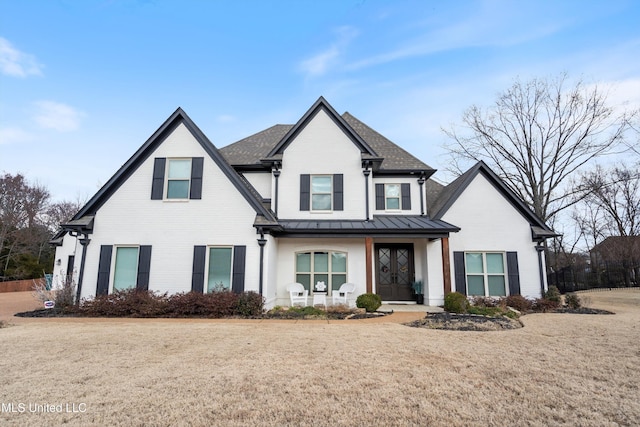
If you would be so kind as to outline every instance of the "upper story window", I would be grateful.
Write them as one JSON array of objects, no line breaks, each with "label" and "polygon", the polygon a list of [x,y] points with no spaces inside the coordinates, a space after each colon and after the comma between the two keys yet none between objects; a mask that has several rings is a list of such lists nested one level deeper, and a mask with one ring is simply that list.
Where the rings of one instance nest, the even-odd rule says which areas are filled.
[{"label": "upper story window", "polygon": [[168,159],[167,183],[166,198],[169,199],[188,199],[189,195],[191,176],[191,159]]},{"label": "upper story window", "polygon": [[202,187],[204,158],[200,157],[193,158],[155,158],[154,163],[151,196],[151,200],[177,200],[202,199]]},{"label": "upper story window", "polygon": [[411,188],[409,183],[380,183],[375,184],[376,202],[376,210],[396,211],[401,210],[411,210]]},{"label": "upper story window", "polygon": [[328,211],[332,210],[332,206],[333,182],[332,176],[311,176],[311,211]]},{"label": "upper story window", "polygon": [[401,188],[400,184],[385,184],[385,210],[400,210],[401,202]]},{"label": "upper story window", "polygon": [[300,211],[323,212],[341,211],[344,209],[343,204],[343,174],[323,175],[316,175],[302,174],[300,177]]}]

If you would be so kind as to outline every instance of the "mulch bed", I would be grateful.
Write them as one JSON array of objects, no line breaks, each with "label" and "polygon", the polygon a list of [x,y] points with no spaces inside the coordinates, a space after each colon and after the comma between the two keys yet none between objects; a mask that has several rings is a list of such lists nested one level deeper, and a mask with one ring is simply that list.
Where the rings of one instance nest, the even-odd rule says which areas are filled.
[{"label": "mulch bed", "polygon": [[[492,317],[469,314],[460,314],[444,312],[440,313],[429,313],[425,318],[404,324],[413,327],[432,329],[469,331],[496,331],[522,328],[523,324],[517,319],[512,319],[504,316],[498,317]],[[550,313],[589,314],[606,315],[616,314],[606,310],[583,307],[575,309],[564,307],[547,312]]]}]

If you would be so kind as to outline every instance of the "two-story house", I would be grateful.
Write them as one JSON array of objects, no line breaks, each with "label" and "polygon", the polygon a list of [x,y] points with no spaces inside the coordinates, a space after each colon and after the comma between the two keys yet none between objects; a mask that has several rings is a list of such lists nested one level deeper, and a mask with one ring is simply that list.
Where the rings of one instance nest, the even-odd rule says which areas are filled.
[{"label": "two-story house", "polygon": [[421,279],[427,304],[442,305],[445,293],[455,290],[471,295],[502,296],[516,293],[535,298],[545,289],[544,262],[540,243],[554,233],[524,205],[485,164],[479,163],[446,187],[429,178],[436,171],[348,113],[341,115],[321,96],[295,125],[277,125],[218,150],[181,109],[176,110],[58,234],[54,274],[59,280],[65,273],[72,273],[82,299],[132,287],[163,292],[209,292],[219,289],[260,292],[269,306],[289,304],[288,283],[299,282],[313,294],[316,282],[325,282],[330,296],[345,282],[356,283],[355,296],[367,292],[377,293],[387,302],[413,301],[411,283]]}]

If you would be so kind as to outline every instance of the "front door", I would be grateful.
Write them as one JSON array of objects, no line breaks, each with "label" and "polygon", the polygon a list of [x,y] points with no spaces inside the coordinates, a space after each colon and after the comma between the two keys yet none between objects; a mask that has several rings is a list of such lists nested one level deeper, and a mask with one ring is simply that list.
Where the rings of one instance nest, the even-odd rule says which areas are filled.
[{"label": "front door", "polygon": [[412,285],[414,278],[414,256],[412,244],[376,244],[376,272],[377,294],[385,301],[408,301],[413,300]]}]

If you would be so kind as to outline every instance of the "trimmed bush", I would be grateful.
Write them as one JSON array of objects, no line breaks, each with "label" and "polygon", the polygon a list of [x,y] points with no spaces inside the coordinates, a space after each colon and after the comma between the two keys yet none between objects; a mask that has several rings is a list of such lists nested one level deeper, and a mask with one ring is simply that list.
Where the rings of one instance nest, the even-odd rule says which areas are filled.
[{"label": "trimmed bush", "polygon": [[559,303],[561,302],[561,295],[558,288],[554,285],[550,285],[552,286],[549,286],[547,291],[544,296],[545,299]]},{"label": "trimmed bush", "polygon": [[251,291],[249,292],[244,292],[238,296],[236,312],[237,315],[245,317],[254,317],[262,315],[264,310],[264,298],[256,292]]},{"label": "trimmed bush", "polygon": [[356,300],[356,306],[359,308],[364,308],[368,312],[374,312],[382,305],[382,301],[380,296],[375,294],[370,293],[366,293],[358,296]]},{"label": "trimmed bush", "polygon": [[581,307],[581,302],[580,298],[577,294],[573,293],[567,293],[565,296],[565,305],[572,309],[577,309]]},{"label": "trimmed bush", "polygon": [[455,313],[466,313],[469,306],[469,303],[465,295],[458,292],[451,292],[445,296],[444,303],[444,307],[445,311]]},{"label": "trimmed bush", "polygon": [[260,295],[254,292],[247,292],[240,294],[236,294],[230,291],[216,292],[204,294],[194,292],[180,293],[169,296],[165,294],[157,294],[152,291],[141,291],[134,289],[113,292],[108,295],[101,295],[89,300],[84,300],[76,310],[77,314],[94,317],[199,317],[218,318],[234,316],[252,317],[259,316],[263,313],[264,300]]},{"label": "trimmed bush", "polygon": [[525,312],[529,311],[532,307],[532,302],[521,295],[516,294],[514,295],[510,295],[504,298],[502,301],[505,305],[521,312]]}]

